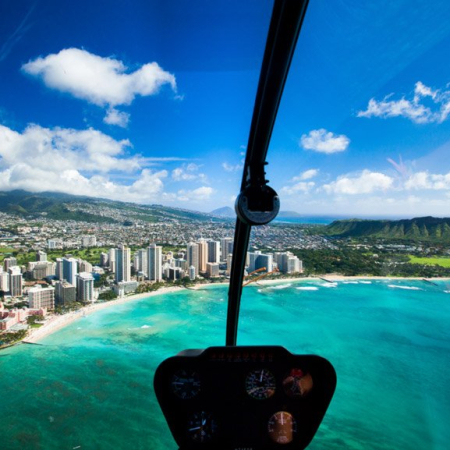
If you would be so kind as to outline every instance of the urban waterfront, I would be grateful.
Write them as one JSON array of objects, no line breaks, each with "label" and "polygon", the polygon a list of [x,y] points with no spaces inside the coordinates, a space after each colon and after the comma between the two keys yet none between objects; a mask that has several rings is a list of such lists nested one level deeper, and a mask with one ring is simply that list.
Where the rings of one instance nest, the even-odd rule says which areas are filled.
[{"label": "urban waterfront", "polygon": [[[448,368],[450,307],[448,287],[444,281],[432,284],[421,281],[366,279],[327,283],[320,281],[285,282],[267,286],[253,286],[244,289],[238,344],[281,344],[293,352],[321,354],[332,362],[338,374],[338,388],[324,422],[310,448],[314,450],[354,448],[375,449],[412,449],[421,448],[446,449],[450,437],[447,425],[450,420],[450,377]],[[227,290],[224,285],[202,290],[165,294],[112,307],[83,318],[34,345],[22,345],[4,350],[0,358],[3,430],[2,447],[9,450],[48,449],[109,449],[126,448],[167,450],[176,449],[155,399],[152,386],[154,370],[162,360],[186,348],[201,348],[224,344]]]}]

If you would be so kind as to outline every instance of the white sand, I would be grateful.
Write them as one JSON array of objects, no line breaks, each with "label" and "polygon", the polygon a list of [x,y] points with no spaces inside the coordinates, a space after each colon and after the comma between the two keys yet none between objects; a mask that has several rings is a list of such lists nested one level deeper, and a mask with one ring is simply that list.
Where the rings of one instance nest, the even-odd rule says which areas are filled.
[{"label": "white sand", "polygon": [[24,341],[34,343],[43,338],[68,325],[81,318],[103,309],[141,299],[183,290],[185,288],[179,287],[168,287],[166,288],[162,288],[157,291],[133,295],[105,302],[92,304],[79,309],[77,311],[61,315],[52,315],[41,328],[33,328]]}]

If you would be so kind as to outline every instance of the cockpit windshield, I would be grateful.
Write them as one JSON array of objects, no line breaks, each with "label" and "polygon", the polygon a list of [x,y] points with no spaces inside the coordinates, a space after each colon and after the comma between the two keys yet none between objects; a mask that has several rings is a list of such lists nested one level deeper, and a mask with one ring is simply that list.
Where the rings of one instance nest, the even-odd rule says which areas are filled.
[{"label": "cockpit windshield", "polygon": [[[3,434],[1,447],[10,450],[55,449],[178,449],[153,391],[153,378],[159,363],[180,351],[228,345],[227,306],[231,269],[236,258],[236,200],[241,191],[255,104],[271,18],[276,0],[109,1],[3,0],[0,5],[0,409]],[[450,441],[450,331],[450,60],[450,3],[443,0],[423,2],[381,0],[377,2],[309,0],[271,136],[264,172],[281,205],[274,222],[252,228],[245,260],[237,345],[283,346],[294,354],[321,355],[332,363],[338,375],[336,394],[309,449],[447,449]],[[259,369],[243,374],[242,392],[258,402],[281,392],[302,399],[315,386],[310,375],[296,367],[278,376]],[[189,400],[201,389],[197,373],[182,370],[171,375],[172,396]],[[207,413],[201,412],[186,419],[186,436],[196,445],[214,437],[219,422],[204,430]],[[261,429],[272,438],[276,421],[295,421],[288,411],[272,411]],[[273,440],[281,448],[293,448],[302,425],[294,423],[289,443]],[[257,196],[256,204],[270,210],[272,198],[266,204]],[[261,391],[264,378],[272,387]],[[209,350],[211,358],[227,357]]]}]

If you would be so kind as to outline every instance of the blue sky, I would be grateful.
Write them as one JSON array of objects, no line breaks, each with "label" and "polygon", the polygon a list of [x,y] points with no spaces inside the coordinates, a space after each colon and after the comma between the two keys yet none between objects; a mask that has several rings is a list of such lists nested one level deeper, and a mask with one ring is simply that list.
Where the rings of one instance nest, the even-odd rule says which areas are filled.
[{"label": "blue sky", "polygon": [[[217,2],[212,0],[136,1],[129,3],[117,0],[76,2],[5,0],[0,3],[0,190],[58,191],[149,204],[156,203],[205,211],[232,205],[241,181],[242,165],[271,10],[272,1],[254,0]],[[305,215],[398,216],[450,216],[450,20],[450,3],[444,0],[408,1],[311,0],[276,122],[269,153],[268,179],[281,196],[282,210],[293,210]]]}]

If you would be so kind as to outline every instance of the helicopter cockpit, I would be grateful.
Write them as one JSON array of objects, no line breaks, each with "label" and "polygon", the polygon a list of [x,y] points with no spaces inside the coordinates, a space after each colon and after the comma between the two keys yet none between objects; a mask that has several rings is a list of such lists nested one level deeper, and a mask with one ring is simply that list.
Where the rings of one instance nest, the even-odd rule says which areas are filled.
[{"label": "helicopter cockpit", "polygon": [[270,449],[281,448],[304,449],[310,443],[324,416],[336,386],[336,375],[333,367],[326,359],[312,355],[294,355],[281,346],[236,346],[240,303],[246,254],[252,226],[265,225],[276,217],[281,203],[276,192],[269,186],[265,176],[266,156],[282,93],[307,6],[307,1],[276,0],[274,4],[253,114],[240,192],[235,205],[237,215],[228,302],[226,346],[208,348],[204,350],[185,350],[161,363],[156,372],[154,380],[156,395],[174,438],[181,449]]}]

